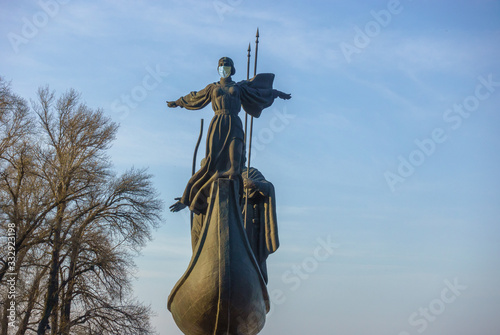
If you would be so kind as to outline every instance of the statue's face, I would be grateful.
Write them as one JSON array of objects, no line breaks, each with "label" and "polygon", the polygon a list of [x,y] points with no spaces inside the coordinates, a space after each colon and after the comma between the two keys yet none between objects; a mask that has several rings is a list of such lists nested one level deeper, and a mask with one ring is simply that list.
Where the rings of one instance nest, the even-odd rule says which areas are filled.
[{"label": "statue's face", "polygon": [[219,59],[218,66],[218,71],[221,78],[227,78],[234,74],[234,69],[232,64],[232,60],[226,57]]}]

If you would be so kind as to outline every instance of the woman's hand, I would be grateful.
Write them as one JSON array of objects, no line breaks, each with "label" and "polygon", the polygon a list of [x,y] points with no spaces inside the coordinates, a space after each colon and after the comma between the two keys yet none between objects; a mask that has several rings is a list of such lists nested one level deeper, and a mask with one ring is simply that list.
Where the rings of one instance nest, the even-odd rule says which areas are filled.
[{"label": "woman's hand", "polygon": [[175,101],[167,101],[167,106],[171,108],[173,108],[178,107],[178,106]]},{"label": "woman's hand", "polygon": [[284,100],[288,100],[291,99],[291,94],[289,94],[276,90],[275,91],[275,98],[278,97]]},{"label": "woman's hand", "polygon": [[175,200],[179,200],[168,208],[171,210],[169,211],[173,212],[177,212],[187,207],[186,205],[180,202],[180,199],[182,198],[175,198]]}]

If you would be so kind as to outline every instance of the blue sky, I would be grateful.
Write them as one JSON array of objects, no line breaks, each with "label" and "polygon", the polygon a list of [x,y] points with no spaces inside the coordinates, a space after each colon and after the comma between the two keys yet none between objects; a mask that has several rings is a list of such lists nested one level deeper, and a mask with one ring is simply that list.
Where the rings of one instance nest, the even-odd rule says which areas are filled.
[{"label": "blue sky", "polygon": [[[246,79],[246,49],[260,27],[258,71],[276,73],[275,87],[293,95],[292,101],[277,101],[255,121],[253,162],[276,187],[281,247],[269,260],[269,290],[273,296],[273,309],[261,334],[337,334],[405,335],[412,334],[497,335],[500,330],[500,242],[500,180],[498,169],[500,162],[500,1],[284,1],[219,0],[115,1],[2,1],[0,16],[0,75],[11,81],[14,92],[32,99],[38,87],[47,84],[59,93],[74,87],[91,108],[102,108],[121,126],[110,156],[119,172],[132,166],[148,167],[166,204],[182,193],[190,174],[191,158],[202,117],[206,128],[213,114],[210,106],[201,111],[166,108],[165,100],[172,100],[217,80],[216,63],[221,56],[230,56],[236,64],[235,80]],[[135,291],[140,300],[152,305],[157,314],[153,321],[161,335],[180,334],[166,308],[167,295],[190,261],[189,215],[165,213],[165,222],[137,260]]]}]

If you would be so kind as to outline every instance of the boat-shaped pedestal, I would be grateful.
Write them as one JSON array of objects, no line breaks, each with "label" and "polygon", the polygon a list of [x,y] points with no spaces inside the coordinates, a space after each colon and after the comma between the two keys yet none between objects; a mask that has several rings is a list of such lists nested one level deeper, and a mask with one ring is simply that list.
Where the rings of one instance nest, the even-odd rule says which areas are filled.
[{"label": "boat-shaped pedestal", "polygon": [[235,180],[219,179],[213,183],[207,214],[198,242],[187,270],[172,290],[168,300],[168,306],[179,329],[186,335],[255,335],[264,327],[266,314],[269,310],[269,298],[265,282],[256,261],[245,233]]}]

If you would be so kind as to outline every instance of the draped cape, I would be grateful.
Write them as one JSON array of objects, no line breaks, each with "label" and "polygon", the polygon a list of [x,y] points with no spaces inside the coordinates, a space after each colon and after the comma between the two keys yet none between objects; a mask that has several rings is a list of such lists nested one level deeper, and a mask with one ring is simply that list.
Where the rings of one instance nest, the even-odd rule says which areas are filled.
[{"label": "draped cape", "polygon": [[[249,168],[248,179],[252,180],[257,187],[248,193],[249,199],[260,199],[256,202],[258,203],[260,216],[259,221],[260,229],[257,244],[259,249],[256,253],[257,258],[261,258],[264,262],[268,255],[276,251],[279,246],[278,227],[277,222],[275,189],[272,183],[266,180],[260,171],[252,167]],[[244,169],[242,175],[246,177],[247,175],[247,169]]]}]

